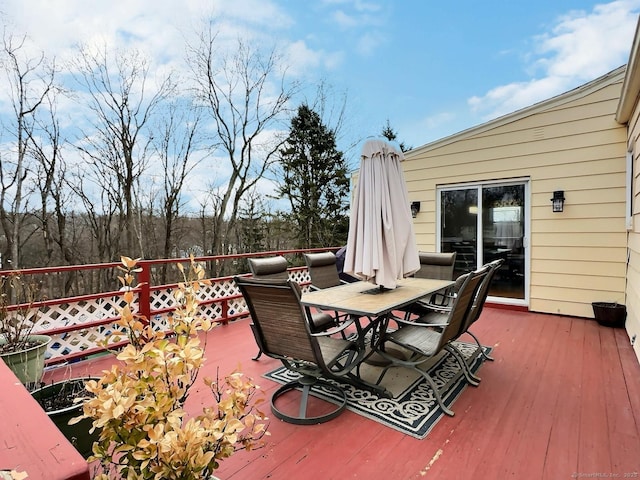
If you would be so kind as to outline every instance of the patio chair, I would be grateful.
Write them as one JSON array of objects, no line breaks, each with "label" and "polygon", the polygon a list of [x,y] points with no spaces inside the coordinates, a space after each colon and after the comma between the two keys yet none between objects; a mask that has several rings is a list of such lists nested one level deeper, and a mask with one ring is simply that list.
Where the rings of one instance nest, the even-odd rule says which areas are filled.
[{"label": "patio chair", "polygon": [[431,278],[447,280],[452,280],[454,275],[454,270],[457,253],[455,252],[446,253],[436,252],[419,252],[419,256],[421,267],[415,274],[416,277],[423,278]]},{"label": "patio chair", "polygon": [[[485,304],[491,284],[495,276],[496,272],[504,263],[504,259],[498,259],[486,264],[483,268],[487,268],[487,274],[481,284],[462,328],[460,335],[466,333],[472,337],[478,346],[478,351],[486,360],[493,361],[494,359],[486,353],[477,336],[468,329],[479,319]],[[430,305],[427,307],[436,312],[447,312],[451,307],[451,297],[448,305]],[[426,323],[437,323],[440,321],[436,315],[424,314],[419,321]],[[453,288],[454,296],[459,289],[459,285],[457,281]]]},{"label": "patio chair", "polygon": [[[424,252],[420,251],[419,256],[421,267],[413,276],[420,278],[429,278],[445,280],[454,280],[454,270],[457,253],[455,252],[446,253],[436,252]],[[448,304],[452,289],[448,289],[443,292],[436,292],[427,299],[418,302],[404,309],[406,318],[412,315],[422,315],[430,312],[429,305],[433,304],[438,305]]]},{"label": "patio chair", "polygon": [[[284,280],[288,280],[288,261],[282,256],[277,256],[273,257],[257,257],[248,259],[249,267],[253,277],[257,279]],[[310,312],[309,316],[311,324],[311,329],[314,333],[321,332],[336,326],[336,322],[333,316],[324,312]],[[260,350],[257,355],[251,360],[258,360],[262,353]]]},{"label": "patio chair", "polygon": [[[365,351],[357,342],[330,336],[334,332],[312,333],[307,311],[300,302],[301,291],[297,283],[289,280],[259,280],[243,277],[235,277],[235,281],[245,299],[254,323],[253,333],[257,343],[265,355],[280,360],[287,369],[300,374],[301,378],[285,384],[274,392],[271,399],[271,409],[276,417],[286,422],[297,424],[308,424],[323,423],[336,417],[345,409],[347,402],[345,392],[339,387],[321,378],[331,378],[343,381],[356,378],[352,372],[363,359]],[[328,413],[309,415],[307,410],[309,395],[314,395],[319,387],[334,393],[341,400]],[[300,403],[297,415],[286,413],[277,405],[277,401],[282,395],[296,389],[301,389]]]},{"label": "patio chair", "polygon": [[331,252],[321,252],[319,253],[305,253],[304,255],[313,288],[318,289],[322,289],[337,286],[343,283],[340,279],[336,263],[337,259],[335,254]]},{"label": "patio chair", "polygon": [[248,261],[250,270],[254,278],[288,280],[288,262],[283,256],[276,256],[274,257],[267,257],[249,258]]},{"label": "patio chair", "polygon": [[[412,370],[423,376],[432,389],[439,405],[445,414],[453,417],[454,413],[444,403],[442,394],[448,384],[456,380],[460,375],[464,375],[467,382],[475,387],[479,383],[472,377],[467,364],[459,351],[451,346],[450,342],[459,336],[478,290],[481,283],[487,274],[487,269],[466,273],[460,277],[460,288],[448,312],[440,314],[440,323],[425,323],[398,318],[394,319],[403,327],[394,331],[388,330],[383,336],[381,345],[385,346],[389,344],[406,349],[409,353],[409,358],[404,359],[388,353],[382,348],[377,351],[391,363],[382,370],[377,382],[379,385],[389,368],[396,366],[401,366]],[[440,390],[428,372],[418,367],[431,360],[442,351],[449,352],[461,367],[461,373],[453,378]]]},{"label": "patio chair", "polygon": [[494,359],[486,353],[479,340],[476,335],[472,333],[469,329],[479,318],[486,302],[491,284],[495,276],[497,270],[502,266],[505,261],[504,259],[497,259],[487,264],[488,272],[479,289],[466,320],[462,330],[462,334],[465,333],[472,337],[476,343],[480,353],[486,360],[493,361]]},{"label": "patio chair", "polygon": [[[340,278],[336,264],[337,258],[335,254],[331,252],[322,252],[318,253],[304,253],[305,260],[311,280],[311,288],[320,290],[337,286],[348,283]],[[333,312],[333,318],[336,326],[345,321],[352,321],[351,316],[337,312]],[[346,337],[344,330],[341,333]]]}]

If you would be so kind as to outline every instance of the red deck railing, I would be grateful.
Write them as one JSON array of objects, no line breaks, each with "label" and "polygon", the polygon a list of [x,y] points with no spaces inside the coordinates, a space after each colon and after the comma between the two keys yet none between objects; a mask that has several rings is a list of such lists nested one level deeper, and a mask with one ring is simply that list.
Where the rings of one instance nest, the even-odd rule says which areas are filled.
[{"label": "red deck railing", "polygon": [[[107,351],[106,340],[110,349],[117,348],[125,344],[126,340],[114,341],[110,334],[119,330],[115,323],[119,319],[120,293],[117,279],[119,262],[0,271],[0,277],[19,273],[24,282],[37,284],[40,291],[46,299],[31,304],[39,313],[32,332],[52,336],[47,355],[47,365],[70,362]],[[208,272],[225,270],[233,274],[210,278],[211,286],[202,290],[200,299],[201,313],[216,322],[225,323],[249,315],[243,299],[233,280],[234,275],[246,275],[247,270],[242,268],[248,257],[282,255],[291,260],[290,277],[304,286],[309,285],[309,276],[301,254],[305,252],[335,250],[335,248],[288,250],[218,256],[202,256],[194,259],[209,267]],[[141,260],[136,303],[138,312],[151,321],[155,328],[163,328],[163,318],[176,309],[171,292],[178,286],[177,269],[170,268],[176,264],[189,262],[188,258]],[[9,306],[7,310],[16,310],[22,306],[18,303]],[[176,280],[162,283],[160,279],[168,277]],[[64,294],[63,291],[72,291],[73,295]]]}]

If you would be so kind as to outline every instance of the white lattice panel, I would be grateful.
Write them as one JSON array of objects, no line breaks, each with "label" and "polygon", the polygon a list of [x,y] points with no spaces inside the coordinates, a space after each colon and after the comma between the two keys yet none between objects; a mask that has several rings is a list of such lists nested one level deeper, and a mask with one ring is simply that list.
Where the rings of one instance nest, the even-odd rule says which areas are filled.
[{"label": "white lattice panel", "polygon": [[[48,358],[55,358],[60,357],[74,353],[81,352],[98,347],[103,347],[105,340],[109,339],[109,343],[113,343],[122,340],[126,340],[126,333],[118,326],[113,323],[104,325],[66,333],[51,335],[52,339],[47,352]],[[111,333],[116,333],[118,332],[122,333],[116,337],[111,336]]]},{"label": "white lattice panel", "polygon": [[[125,340],[126,336],[119,327],[111,323],[99,326],[81,327],[87,323],[117,317],[123,304],[122,299],[118,296],[91,300],[85,300],[46,307],[39,316],[34,329],[34,333],[72,326],[79,328],[72,331],[53,335],[47,354],[49,358],[56,358],[100,347],[107,338],[112,342],[118,341],[109,335],[119,332],[123,334],[119,340]],[[233,279],[226,279],[214,283],[201,289],[199,293],[199,301],[221,300],[202,306],[201,314],[212,320],[224,320],[221,299],[231,296],[238,296],[228,300],[228,316],[249,312],[247,307]],[[155,329],[167,329],[167,312],[157,316],[153,312],[175,308],[175,303],[171,289],[156,289],[151,292],[151,322]],[[304,291],[308,290],[309,276],[306,269],[290,271],[290,279],[302,284]]]},{"label": "white lattice panel", "polygon": [[[305,270],[289,270],[289,279],[294,281],[302,285],[310,282],[310,277],[308,273],[308,270],[304,269]],[[303,285],[303,289],[305,288]]]},{"label": "white lattice panel", "polygon": [[90,320],[97,320],[116,317],[122,302],[119,297],[111,297],[92,300],[85,300],[43,307],[38,317],[34,330],[40,331],[65,327],[75,325],[81,325]]},{"label": "white lattice panel", "polygon": [[[107,324],[99,326],[88,326],[82,329],[82,325],[92,322],[117,317],[119,308],[124,304],[118,296],[91,300],[84,300],[45,307],[41,313],[34,331],[42,331],[74,326],[79,328],[76,330],[52,335],[52,341],[49,346],[47,354],[50,358],[55,358],[73,353],[77,353],[98,347],[105,341],[111,332],[123,331],[120,327],[113,324]],[[110,342],[116,341],[110,338]]]}]

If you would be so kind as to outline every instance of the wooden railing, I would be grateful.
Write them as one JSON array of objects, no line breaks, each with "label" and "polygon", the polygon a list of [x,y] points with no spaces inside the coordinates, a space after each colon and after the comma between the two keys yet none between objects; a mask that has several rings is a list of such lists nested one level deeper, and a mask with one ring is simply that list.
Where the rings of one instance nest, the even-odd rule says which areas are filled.
[{"label": "wooden railing", "polygon": [[[0,271],[0,277],[19,273],[23,282],[36,283],[47,298],[30,305],[38,313],[32,332],[52,336],[47,353],[47,365],[71,362],[116,348],[126,343],[124,334],[118,341],[112,334],[118,332],[117,322],[122,301],[117,279],[119,262],[110,263],[28,269],[17,271]],[[158,272],[179,263],[189,263],[188,258],[141,260],[136,302],[137,312],[147,318],[155,328],[164,328],[167,316],[176,309],[171,291],[177,288],[177,281],[159,284],[154,280],[161,277]],[[224,323],[248,316],[248,311],[243,299],[233,280],[234,275],[249,275],[244,271],[237,271],[233,275],[211,278],[211,285],[201,290],[200,295],[201,313],[216,322]],[[319,249],[275,251],[234,255],[197,257],[195,260],[206,265],[218,265],[222,262],[238,262],[249,257],[283,255],[290,260],[289,277],[305,287],[309,284],[308,272],[302,260],[302,252],[337,250],[333,248]],[[69,283],[69,277],[74,277],[75,284],[73,290],[80,294],[69,296],[57,295],[59,283]],[[100,278],[112,278],[113,290],[90,292],[92,285],[101,285]],[[22,304],[8,306],[8,311],[20,309]]]}]

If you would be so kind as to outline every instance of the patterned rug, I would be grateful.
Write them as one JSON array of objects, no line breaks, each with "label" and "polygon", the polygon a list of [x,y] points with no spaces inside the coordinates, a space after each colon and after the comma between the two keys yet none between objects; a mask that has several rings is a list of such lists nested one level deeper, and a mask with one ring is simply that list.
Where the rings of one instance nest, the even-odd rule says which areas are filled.
[{"label": "patterned rug", "polygon": [[[350,385],[329,381],[340,385],[346,393],[348,401],[347,408],[360,415],[419,439],[424,439],[444,414],[438,405],[432,390],[422,376],[405,368],[393,367],[387,373],[381,383],[392,394],[394,398],[385,398]],[[449,408],[467,386],[458,364],[450,353],[444,352],[422,367],[427,370],[439,388],[448,383],[443,396],[444,402]],[[264,377],[283,384],[299,378],[299,374],[289,371],[283,366],[263,375]],[[382,368],[365,364],[361,368],[361,375],[366,381],[375,382]],[[470,358],[476,349],[477,345],[463,342],[454,342],[465,357]],[[476,373],[483,361],[482,355],[477,355],[471,365],[471,370]],[[321,396],[328,401],[336,401],[331,392],[324,390]],[[491,351],[491,347],[483,347],[488,355]]]}]

